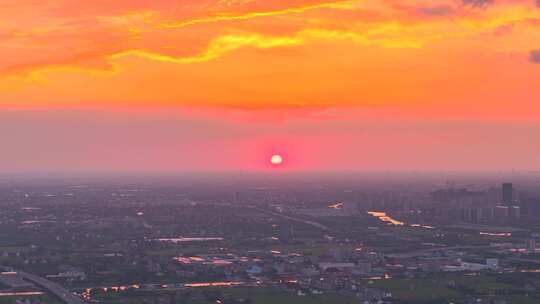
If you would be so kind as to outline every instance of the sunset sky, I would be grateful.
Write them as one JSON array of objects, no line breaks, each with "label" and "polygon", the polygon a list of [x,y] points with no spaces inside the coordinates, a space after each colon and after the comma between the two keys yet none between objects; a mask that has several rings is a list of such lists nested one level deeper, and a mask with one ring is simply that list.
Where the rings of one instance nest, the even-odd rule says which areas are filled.
[{"label": "sunset sky", "polygon": [[350,170],[354,171],[403,170],[540,170],[540,0],[370,0],[348,1],[302,0],[104,0],[84,1],[62,0],[2,0],[0,8],[0,171],[168,171],[277,170],[269,165],[269,157],[276,153],[284,156],[283,170]]}]

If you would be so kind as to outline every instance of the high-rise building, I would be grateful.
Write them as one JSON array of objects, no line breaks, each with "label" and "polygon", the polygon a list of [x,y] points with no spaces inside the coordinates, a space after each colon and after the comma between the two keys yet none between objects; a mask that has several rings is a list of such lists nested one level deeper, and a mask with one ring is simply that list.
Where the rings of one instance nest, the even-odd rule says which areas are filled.
[{"label": "high-rise building", "polygon": [[536,197],[528,197],[520,201],[520,204],[522,208],[522,214],[523,214],[532,218],[535,217],[539,217],[540,215],[540,198]]},{"label": "high-rise building", "polygon": [[496,206],[494,209],[494,217],[497,219],[501,219],[508,218],[509,214],[509,207],[505,206]]},{"label": "high-rise building", "polygon": [[511,183],[503,183],[502,186],[502,203],[505,205],[512,205],[513,199],[513,184]]},{"label": "high-rise building", "polygon": [[485,207],[481,209],[480,214],[480,218],[484,221],[488,221],[493,220],[494,216],[494,208],[490,207]]},{"label": "high-rise building", "polygon": [[536,252],[536,240],[534,239],[528,239],[526,242],[526,248],[528,251],[533,253]]},{"label": "high-rise building", "polygon": [[481,210],[477,208],[463,208],[465,209],[460,209],[460,220],[465,222],[474,223],[478,223],[480,218],[480,212]]},{"label": "high-rise building", "polygon": [[521,216],[521,208],[518,206],[509,206],[509,217],[516,219],[519,219]]}]

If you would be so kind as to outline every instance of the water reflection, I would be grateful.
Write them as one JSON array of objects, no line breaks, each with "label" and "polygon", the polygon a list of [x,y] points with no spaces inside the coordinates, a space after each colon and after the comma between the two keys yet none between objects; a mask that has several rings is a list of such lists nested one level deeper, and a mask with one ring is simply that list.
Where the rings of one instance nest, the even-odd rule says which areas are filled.
[{"label": "water reflection", "polygon": [[371,211],[367,213],[377,218],[382,221],[390,224],[396,226],[401,226],[405,225],[405,223],[392,218],[385,213],[386,212]]},{"label": "water reflection", "polygon": [[161,238],[157,239],[158,241],[167,242],[177,243],[188,242],[196,242],[215,241],[223,241],[224,239],[225,238],[217,237],[180,237],[178,238]]}]

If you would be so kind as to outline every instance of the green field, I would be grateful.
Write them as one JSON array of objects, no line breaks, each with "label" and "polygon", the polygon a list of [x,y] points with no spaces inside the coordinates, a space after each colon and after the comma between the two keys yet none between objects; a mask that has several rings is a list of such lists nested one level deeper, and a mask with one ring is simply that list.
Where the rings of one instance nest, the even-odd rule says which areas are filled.
[{"label": "green field", "polygon": [[0,304],[16,304],[18,299],[19,300],[26,300],[26,299],[35,301],[39,301],[39,303],[48,304],[60,304],[61,302],[54,298],[47,295],[41,295],[39,296],[27,296],[23,297],[5,296],[0,297]]},{"label": "green field", "polygon": [[[354,304],[359,303],[357,298],[335,294],[311,295],[303,296],[299,296],[290,292],[276,288],[245,288],[238,288],[216,289],[211,288],[194,290],[191,292],[183,292],[184,295],[177,296],[175,303],[190,304],[205,304],[216,303],[216,299],[240,300],[241,299],[250,300],[249,304]],[[159,297],[163,299],[167,298],[171,299],[174,293],[166,292],[161,293],[137,292],[130,293],[114,293],[102,294],[96,298],[102,303],[110,304],[127,303],[131,304],[146,303]]]},{"label": "green field", "polygon": [[226,297],[229,297],[237,299],[250,299],[252,304],[274,304],[278,303],[283,304],[289,303],[293,304],[340,304],[359,303],[357,298],[334,294],[313,295],[299,296],[282,290],[270,288],[234,288],[232,289],[224,290],[222,294]]},{"label": "green field", "polygon": [[415,279],[404,279],[398,278],[378,281],[374,281],[370,286],[375,287],[391,292],[398,303],[443,303],[458,302],[469,296],[486,299],[498,298],[499,299],[506,299],[508,303],[519,304],[540,303],[540,294],[530,294],[523,289],[525,284],[533,280],[538,280],[538,276],[520,274],[502,275],[489,274],[474,276],[467,276],[460,274],[440,274],[429,278]]},{"label": "green field", "polygon": [[446,286],[433,280],[425,279],[392,279],[388,280],[375,281],[372,286],[391,292],[394,298],[398,299],[404,303],[446,303],[461,298],[461,294],[457,291],[453,290]]}]

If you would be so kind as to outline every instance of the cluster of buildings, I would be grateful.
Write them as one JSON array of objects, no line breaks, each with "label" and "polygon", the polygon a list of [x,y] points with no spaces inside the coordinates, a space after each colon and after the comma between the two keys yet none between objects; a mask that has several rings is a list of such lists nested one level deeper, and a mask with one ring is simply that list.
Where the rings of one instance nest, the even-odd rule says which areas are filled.
[{"label": "cluster of buildings", "polygon": [[487,196],[490,201],[480,207],[472,206],[456,210],[460,212],[459,219],[465,222],[476,223],[494,221],[508,221],[519,220],[521,217],[521,207],[512,183],[503,183],[501,189],[501,195],[489,195]]},{"label": "cluster of buildings", "polygon": [[524,218],[531,219],[540,217],[540,200],[533,196],[523,195],[519,195],[512,183],[504,183],[498,188],[493,188],[483,191],[472,191],[466,188],[450,188],[437,190],[431,193],[431,199],[414,209],[398,210],[398,214],[405,216],[436,220],[449,222],[482,223],[516,223]]}]

